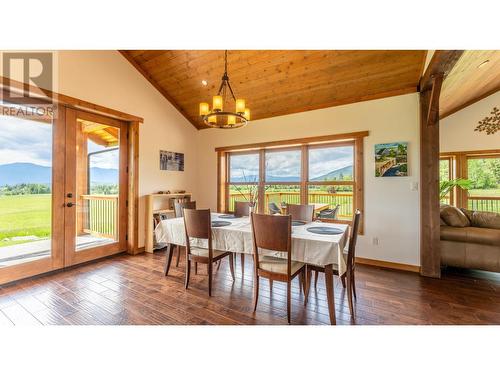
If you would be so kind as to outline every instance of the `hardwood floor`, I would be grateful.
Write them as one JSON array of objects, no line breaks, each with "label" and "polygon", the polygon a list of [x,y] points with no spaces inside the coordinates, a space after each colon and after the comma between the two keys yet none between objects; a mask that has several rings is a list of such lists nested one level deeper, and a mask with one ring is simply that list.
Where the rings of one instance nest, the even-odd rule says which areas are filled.
[{"label": "hardwood floor", "polygon": [[[213,297],[208,297],[206,271],[200,267],[198,276],[192,272],[189,290],[184,290],[184,269],[183,258],[178,268],[172,266],[168,277],[163,276],[164,253],[160,252],[135,256],[121,255],[54,274],[26,280],[0,287],[0,325],[76,325],[159,324],[286,324],[286,289],[284,284],[275,282],[271,293],[267,282],[262,281],[257,311],[253,314],[252,297],[252,262],[248,256],[243,278],[240,266],[236,267],[236,282],[232,282],[227,261],[224,260],[220,270],[214,274]],[[356,324],[500,324],[500,275],[476,272],[468,275],[444,272],[441,280],[420,277],[416,274],[358,265],[356,276],[357,287]],[[292,324],[329,324],[324,282],[321,274],[316,292],[312,289],[307,307],[303,307],[303,295],[295,279],[292,291]],[[340,282],[335,278],[335,295],[337,324],[351,324],[347,299]]]}]

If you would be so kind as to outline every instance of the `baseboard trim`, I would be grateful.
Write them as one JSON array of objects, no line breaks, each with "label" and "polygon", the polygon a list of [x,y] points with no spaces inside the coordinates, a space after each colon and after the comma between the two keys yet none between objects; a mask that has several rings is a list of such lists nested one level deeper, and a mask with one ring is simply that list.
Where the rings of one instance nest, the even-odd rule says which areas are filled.
[{"label": "baseboard trim", "polygon": [[420,273],[420,266],[391,262],[372,259],[356,257],[356,263],[361,264],[375,266],[385,268],[400,270],[417,273]]}]

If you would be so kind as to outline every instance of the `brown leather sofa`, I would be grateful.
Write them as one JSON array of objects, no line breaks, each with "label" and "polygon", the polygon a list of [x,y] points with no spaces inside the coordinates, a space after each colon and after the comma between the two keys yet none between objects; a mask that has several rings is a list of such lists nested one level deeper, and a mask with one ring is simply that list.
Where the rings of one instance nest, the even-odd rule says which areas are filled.
[{"label": "brown leather sofa", "polygon": [[478,269],[495,272],[500,272],[500,214],[460,209],[450,206],[441,206],[441,264],[444,266]]}]

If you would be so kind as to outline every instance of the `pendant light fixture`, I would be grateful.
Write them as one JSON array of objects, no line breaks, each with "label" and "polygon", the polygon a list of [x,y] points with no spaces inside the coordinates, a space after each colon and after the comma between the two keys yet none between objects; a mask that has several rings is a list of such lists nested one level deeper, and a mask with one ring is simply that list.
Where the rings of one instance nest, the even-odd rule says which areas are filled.
[{"label": "pendant light fixture", "polygon": [[[230,129],[239,128],[245,126],[250,119],[250,111],[246,106],[245,99],[239,98],[237,99],[229,82],[229,77],[227,73],[227,49],[224,56],[224,73],[222,77],[220,86],[217,95],[213,96],[212,101],[212,109],[210,109],[209,103],[203,102],[199,104],[199,113],[205,125],[213,128]],[[227,95],[229,94],[229,100],[234,101],[234,111],[231,111],[232,108],[224,108],[228,102],[227,101]]]}]

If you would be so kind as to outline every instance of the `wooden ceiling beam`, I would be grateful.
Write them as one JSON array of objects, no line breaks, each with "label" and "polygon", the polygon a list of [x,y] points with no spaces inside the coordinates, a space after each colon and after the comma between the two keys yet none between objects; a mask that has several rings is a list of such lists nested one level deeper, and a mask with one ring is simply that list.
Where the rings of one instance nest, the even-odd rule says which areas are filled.
[{"label": "wooden ceiling beam", "polygon": [[430,62],[424,74],[420,80],[419,87],[419,91],[422,92],[432,89],[434,76],[435,77],[443,73],[443,80],[449,74],[457,62],[464,52],[463,50],[437,50],[432,57]]},{"label": "wooden ceiling beam", "polygon": [[120,50],[119,52],[124,56],[127,61],[145,77],[167,100],[171,104],[196,128],[198,129],[198,125],[191,120],[188,115],[182,107],[178,105],[172,97],[140,66],[128,53],[128,51]]}]

